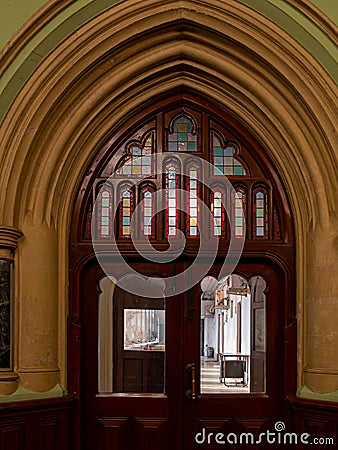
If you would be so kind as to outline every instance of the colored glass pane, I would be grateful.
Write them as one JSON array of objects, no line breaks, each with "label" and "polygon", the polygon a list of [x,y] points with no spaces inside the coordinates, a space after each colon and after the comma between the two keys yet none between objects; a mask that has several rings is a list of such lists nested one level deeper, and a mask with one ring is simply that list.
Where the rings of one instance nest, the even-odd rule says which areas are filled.
[{"label": "colored glass pane", "polygon": [[266,238],[268,231],[268,217],[267,200],[267,196],[266,192],[262,189],[254,191],[254,205],[253,210],[254,214],[254,218],[253,222],[254,226],[254,238]]},{"label": "colored glass pane", "polygon": [[134,143],[129,145],[127,151],[127,156],[117,172],[118,174],[123,175],[133,176],[135,177],[143,175],[151,175],[153,171],[152,168],[152,160],[151,155],[153,146],[154,132],[150,132],[146,137],[142,144]]},{"label": "colored glass pane", "polygon": [[237,151],[235,144],[228,143],[225,147],[222,146],[221,139],[216,132],[212,132],[213,140],[212,138],[213,146],[213,155],[214,175],[239,176],[247,176],[247,172],[245,168],[239,159],[235,155]]},{"label": "colored glass pane", "polygon": [[108,238],[112,233],[112,220],[111,216],[112,210],[112,192],[109,188],[103,187],[99,193],[98,214],[99,214],[98,221],[98,227],[97,234],[98,232],[98,237],[103,238]]},{"label": "colored glass pane", "polygon": [[222,203],[222,196],[223,198],[222,192],[216,190],[212,193],[211,206],[211,210],[213,217],[213,236],[224,237],[225,225],[224,219],[225,215],[224,207]]},{"label": "colored glass pane", "polygon": [[154,229],[153,208],[153,191],[147,189],[143,191],[143,235],[153,237],[154,233]]},{"label": "colored glass pane", "polygon": [[167,204],[166,211],[166,237],[175,237],[177,234],[178,216],[177,201],[177,191],[178,187],[177,170],[175,166],[172,165],[167,168],[166,173],[166,200]]},{"label": "colored glass pane", "polygon": [[183,115],[174,120],[172,127],[171,125],[172,132],[168,134],[168,150],[171,151],[183,151],[181,152],[190,151],[195,152],[199,150],[198,145],[198,137],[194,126],[192,121],[187,116]]},{"label": "colored glass pane", "polygon": [[120,221],[120,235],[124,237],[129,237],[131,234],[131,224],[132,212],[133,196],[130,190],[125,189],[121,194],[120,203],[121,208]]},{"label": "colored glass pane", "polygon": [[232,220],[232,225],[234,232],[235,238],[243,238],[245,235],[245,228],[246,206],[246,195],[244,189],[238,187],[235,191],[235,198],[233,199]]},{"label": "colored glass pane", "polygon": [[187,189],[189,193],[188,199],[189,205],[188,203],[189,218],[187,226],[188,230],[188,235],[191,237],[196,237],[199,235],[199,231],[198,227],[199,223],[199,210],[198,205],[199,189],[198,180],[197,182],[198,175],[198,171],[197,167],[193,166],[189,170],[189,176],[187,182],[188,184]]}]

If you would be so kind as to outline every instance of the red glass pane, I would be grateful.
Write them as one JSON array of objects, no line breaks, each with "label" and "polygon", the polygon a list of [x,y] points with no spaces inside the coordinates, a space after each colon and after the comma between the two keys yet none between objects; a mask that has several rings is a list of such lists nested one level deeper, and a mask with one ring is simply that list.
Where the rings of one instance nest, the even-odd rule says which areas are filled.
[{"label": "red glass pane", "polygon": [[178,220],[178,179],[177,168],[173,165],[169,165],[166,171],[166,237],[171,238],[177,236]]},{"label": "red glass pane", "polygon": [[241,238],[245,237],[246,229],[246,191],[242,188],[236,188],[232,200],[232,232],[236,238]]},{"label": "red glass pane", "polygon": [[154,211],[154,197],[153,199],[154,190],[149,188],[145,188],[142,193],[142,232],[143,236],[153,238],[155,234]]},{"label": "red glass pane", "polygon": [[119,228],[120,236],[127,238],[131,236],[131,225],[133,206],[134,199],[132,190],[126,188],[126,189],[122,190],[120,196],[120,205],[119,203],[120,211],[120,219]]},{"label": "red glass pane", "polygon": [[188,237],[195,238],[199,236],[199,219],[200,214],[199,207],[200,189],[200,185],[198,181],[199,175],[198,167],[192,166],[189,169],[189,175],[187,178],[187,185],[188,199],[187,212],[188,210],[187,219],[187,233]]}]

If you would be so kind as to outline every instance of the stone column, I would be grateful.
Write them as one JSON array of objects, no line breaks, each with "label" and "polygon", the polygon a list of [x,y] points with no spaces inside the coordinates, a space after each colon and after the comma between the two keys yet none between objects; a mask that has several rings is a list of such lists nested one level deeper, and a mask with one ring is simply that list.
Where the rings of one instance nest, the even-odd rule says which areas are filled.
[{"label": "stone column", "polygon": [[338,312],[337,282],[338,266],[338,253],[336,233],[337,228],[333,223],[324,229],[318,228],[315,233],[309,235],[307,249],[307,279],[306,320],[305,324],[306,338],[306,362],[304,383],[312,392],[323,393],[331,393],[338,390],[338,328],[337,324]]},{"label": "stone column", "polygon": [[18,375],[14,370],[14,345],[13,341],[14,331],[14,288],[13,277],[14,255],[18,241],[22,235],[21,231],[11,227],[0,226],[0,395],[13,393],[16,389],[18,384]]},{"label": "stone column", "polygon": [[20,385],[28,390],[36,392],[45,392],[50,390],[58,384],[60,371],[58,365],[58,257],[57,234],[54,226],[46,224],[35,224],[31,218],[27,217],[22,227],[25,237],[20,246],[19,273],[19,290],[18,307],[19,311],[18,356],[18,366],[17,371],[20,377]]}]

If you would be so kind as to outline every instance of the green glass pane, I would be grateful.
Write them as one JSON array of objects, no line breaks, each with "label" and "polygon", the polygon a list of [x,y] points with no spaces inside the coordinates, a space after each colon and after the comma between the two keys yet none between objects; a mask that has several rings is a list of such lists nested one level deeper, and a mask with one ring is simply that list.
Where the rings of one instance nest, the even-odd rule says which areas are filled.
[{"label": "green glass pane", "polygon": [[221,166],[214,166],[214,175],[223,175],[223,167]]},{"label": "green glass pane", "polygon": [[197,142],[188,142],[188,151],[197,151]]},{"label": "green glass pane", "polygon": [[183,142],[187,141],[187,134],[185,133],[180,133],[179,131],[178,136],[178,140],[179,142]]},{"label": "green glass pane", "polygon": [[243,175],[243,170],[242,166],[235,166],[234,169],[234,175]]},{"label": "green glass pane", "polygon": [[243,224],[243,219],[241,217],[237,217],[236,219],[235,217],[235,225],[238,226],[242,226]]},{"label": "green glass pane", "polygon": [[256,212],[256,217],[264,217],[264,210],[262,209],[257,209]]},{"label": "green glass pane", "polygon": [[221,235],[221,227],[217,226],[215,226],[214,229],[214,235],[219,236]]},{"label": "green glass pane", "polygon": [[223,156],[223,149],[220,147],[214,147],[214,156]]},{"label": "green glass pane", "polygon": [[109,207],[109,198],[103,198],[102,201],[102,207]]}]

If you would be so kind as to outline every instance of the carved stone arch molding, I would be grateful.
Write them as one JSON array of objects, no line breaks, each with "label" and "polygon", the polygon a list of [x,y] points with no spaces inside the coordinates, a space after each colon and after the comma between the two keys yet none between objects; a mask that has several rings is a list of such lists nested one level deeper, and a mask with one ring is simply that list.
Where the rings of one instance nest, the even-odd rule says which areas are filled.
[{"label": "carved stone arch molding", "polygon": [[[288,194],[295,223],[297,250],[297,310],[299,326],[299,387],[305,383],[312,391],[331,392],[338,389],[338,343],[335,324],[328,321],[328,311],[335,312],[333,293],[329,291],[334,282],[337,259],[334,243],[337,159],[334,151],[335,139],[336,85],[318,62],[287,34],[258,13],[237,2],[223,1],[126,0],[104,12],[80,28],[56,48],[40,65],[19,93],[2,124],[2,147],[5,151],[0,164],[5,183],[0,193],[0,223],[19,228],[26,236],[19,248],[18,280],[19,316],[32,319],[30,330],[22,320],[16,323],[17,349],[16,367],[22,386],[35,390],[49,390],[58,382],[66,387],[66,325],[68,294],[68,234],[75,194],[88,166],[100,148],[136,113],[170,92],[189,91],[217,105],[244,125],[257,139],[272,159]],[[34,351],[29,348],[32,334],[36,337]],[[320,348],[324,345],[326,349],[325,356]]]}]

